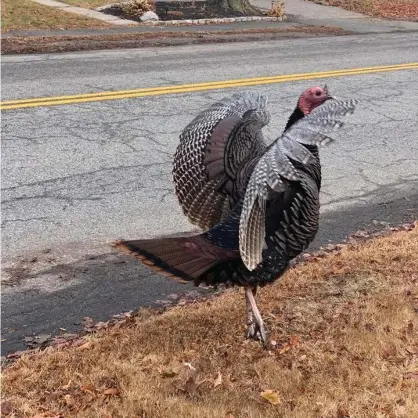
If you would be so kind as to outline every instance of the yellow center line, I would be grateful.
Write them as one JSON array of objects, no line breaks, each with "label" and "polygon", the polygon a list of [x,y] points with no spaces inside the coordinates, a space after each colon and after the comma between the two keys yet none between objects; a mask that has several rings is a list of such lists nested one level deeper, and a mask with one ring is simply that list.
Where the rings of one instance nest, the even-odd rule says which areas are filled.
[{"label": "yellow center line", "polygon": [[170,94],[176,94],[210,90],[241,87],[288,82],[343,76],[369,74],[374,73],[414,69],[418,69],[418,62],[404,64],[380,66],[307,73],[239,79],[191,84],[157,87],[128,90],[80,94],[64,96],[23,99],[4,101],[0,103],[0,110],[6,110],[57,105],[64,105],[91,102],[124,99],[138,97],[154,96]]}]

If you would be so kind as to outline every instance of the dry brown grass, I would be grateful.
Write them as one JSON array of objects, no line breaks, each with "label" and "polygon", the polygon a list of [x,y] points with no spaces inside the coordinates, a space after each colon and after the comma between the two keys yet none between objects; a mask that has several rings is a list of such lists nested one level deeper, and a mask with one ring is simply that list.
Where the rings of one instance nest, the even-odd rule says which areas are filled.
[{"label": "dry brown grass", "polygon": [[378,17],[393,19],[418,20],[418,0],[311,0],[316,3],[340,7],[352,11]]},{"label": "dry brown grass", "polygon": [[[281,281],[260,291],[259,304],[277,348],[270,352],[263,351],[257,343],[244,341],[244,302],[242,292],[232,291],[205,302],[176,307],[161,315],[144,312],[131,327],[114,328],[96,335],[85,346],[23,357],[5,371],[3,379],[3,396],[14,409],[16,417],[60,412],[63,417],[232,418],[313,418],[418,417],[418,237],[418,223],[414,230],[343,247],[337,254],[331,254],[291,269]],[[279,405],[272,405],[259,395],[265,390],[273,390],[280,398]]]},{"label": "dry brown grass", "polygon": [[2,32],[6,31],[22,29],[66,29],[92,27],[108,27],[109,25],[99,20],[86,18],[82,16],[58,10],[52,7],[41,5],[30,0],[2,0],[1,3]]},{"label": "dry brown grass", "polygon": [[285,13],[285,5],[283,1],[279,0],[276,0],[272,2],[271,7],[268,13],[269,16],[279,17],[283,17]]},{"label": "dry brown grass", "polygon": [[121,9],[124,15],[130,18],[135,19],[139,19],[145,12],[150,11],[155,11],[155,0],[132,0],[128,3],[124,3],[121,5]]},{"label": "dry brown grass", "polygon": [[213,43],[264,41],[275,39],[308,37],[317,35],[328,36],[351,34],[339,28],[327,26],[297,26],[297,27],[266,29],[251,29],[231,30],[187,32],[172,32],[168,31],[110,35],[104,35],[70,36],[66,35],[42,37],[18,37],[6,38],[2,40],[2,54],[52,53],[85,50],[94,50],[118,48],[133,48]]}]

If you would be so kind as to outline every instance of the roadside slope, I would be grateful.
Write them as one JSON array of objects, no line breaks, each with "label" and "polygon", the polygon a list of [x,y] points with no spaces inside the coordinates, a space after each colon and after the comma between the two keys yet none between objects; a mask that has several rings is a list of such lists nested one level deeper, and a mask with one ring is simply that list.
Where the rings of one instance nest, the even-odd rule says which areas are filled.
[{"label": "roadside slope", "polygon": [[285,417],[386,416],[418,416],[417,388],[418,320],[416,313],[418,306],[418,222],[414,227],[382,237],[337,247],[330,253],[323,252],[308,257],[306,262],[292,269],[277,284],[263,288],[259,296],[260,308],[268,324],[276,348],[269,352],[263,351],[257,342],[244,341],[244,303],[242,293],[234,290],[204,302],[179,306],[159,315],[143,311],[136,317],[121,321],[109,329],[90,336],[84,344],[72,348],[48,349],[43,353],[22,357],[4,373],[3,395],[10,411],[32,415],[39,413],[78,417],[112,416],[181,417]]}]

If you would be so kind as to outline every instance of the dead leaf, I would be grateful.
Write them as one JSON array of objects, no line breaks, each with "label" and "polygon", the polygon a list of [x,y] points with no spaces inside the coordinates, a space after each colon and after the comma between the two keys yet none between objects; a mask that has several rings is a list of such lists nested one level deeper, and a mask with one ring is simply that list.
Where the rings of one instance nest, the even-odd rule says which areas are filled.
[{"label": "dead leaf", "polygon": [[285,343],[278,352],[280,354],[282,354],[290,350],[291,348],[291,346],[287,343]]},{"label": "dead leaf", "polygon": [[74,406],[74,399],[70,394],[66,394],[65,396],[64,394],[64,399],[66,404],[70,407]]},{"label": "dead leaf", "polygon": [[182,389],[181,390],[191,396],[195,394],[197,389],[197,387],[194,376],[190,376],[185,383]]},{"label": "dead leaf", "polygon": [[213,383],[213,387],[215,388],[221,385],[222,383],[222,376],[220,372],[218,372],[218,376],[217,377],[214,381]]},{"label": "dead leaf", "polygon": [[84,392],[87,392],[93,394],[97,391],[96,390],[93,386],[88,384],[89,385],[84,385],[80,386],[80,390]]},{"label": "dead leaf", "polygon": [[91,348],[92,344],[92,342],[90,341],[88,341],[83,344],[75,348],[78,350],[85,350],[89,348]]},{"label": "dead leaf", "polygon": [[30,348],[37,348],[42,346],[51,340],[51,335],[49,334],[42,334],[32,337],[25,337],[25,341],[26,345]]},{"label": "dead leaf", "polygon": [[13,410],[13,406],[11,401],[9,400],[5,400],[5,401],[1,403],[1,412],[2,416],[4,415],[8,415],[12,414]]},{"label": "dead leaf", "polygon": [[266,400],[271,404],[274,405],[279,405],[281,402],[281,400],[279,396],[275,391],[271,390],[266,390],[260,393],[261,397]]},{"label": "dead leaf", "polygon": [[161,371],[161,374],[163,378],[170,378],[176,376],[178,373],[173,369],[166,369]]},{"label": "dead leaf", "polygon": [[116,388],[109,388],[105,390],[104,390],[103,394],[106,396],[120,396],[120,391]]},{"label": "dead leaf", "polygon": [[185,366],[189,368],[190,370],[195,371],[196,371],[196,368],[195,367],[190,364],[192,363],[186,362],[185,361],[184,366]]},{"label": "dead leaf", "polygon": [[233,387],[232,378],[231,380],[231,376],[229,373],[225,378],[223,382],[224,386],[228,389],[232,389]]},{"label": "dead leaf", "polygon": [[87,331],[91,331],[95,324],[94,320],[90,317],[84,317],[83,320],[83,325],[85,330]]},{"label": "dead leaf", "polygon": [[150,363],[155,363],[159,361],[158,357],[157,356],[153,354],[150,354],[146,356],[141,360],[141,363],[149,362]]},{"label": "dead leaf", "polygon": [[68,390],[72,385],[72,380],[68,380],[70,381],[65,385],[64,385],[60,388],[63,390]]},{"label": "dead leaf", "polygon": [[11,353],[6,356],[7,359],[17,359],[21,357],[22,356],[22,352],[20,351],[16,351],[18,352]]},{"label": "dead leaf", "polygon": [[99,322],[95,324],[95,328],[98,330],[104,329],[108,327],[109,323],[109,321],[105,322]]},{"label": "dead leaf", "polygon": [[346,406],[339,406],[337,412],[337,418],[350,418],[350,414]]}]

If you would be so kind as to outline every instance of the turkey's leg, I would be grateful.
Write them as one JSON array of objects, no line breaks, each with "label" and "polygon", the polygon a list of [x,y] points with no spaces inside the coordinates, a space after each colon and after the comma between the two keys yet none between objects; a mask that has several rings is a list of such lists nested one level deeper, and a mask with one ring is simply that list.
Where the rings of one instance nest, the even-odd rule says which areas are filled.
[{"label": "turkey's leg", "polygon": [[[253,328],[249,325],[248,332],[249,334],[251,330],[255,330],[249,335],[255,338],[257,333],[258,332],[265,347],[269,346],[268,345],[267,336],[264,326],[263,320],[256,304],[255,297],[255,288],[248,287],[245,289],[246,295],[246,299],[250,306],[252,312],[253,322]],[[247,314],[248,316],[248,309]]]},{"label": "turkey's leg", "polygon": [[[246,337],[249,338],[256,338],[256,334],[257,332],[252,309],[250,301],[247,294],[247,288],[245,290],[246,307],[247,321],[247,328]],[[256,293],[257,288],[249,288],[255,297]]]}]

